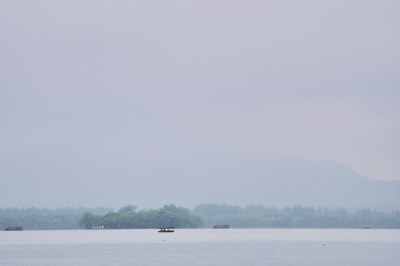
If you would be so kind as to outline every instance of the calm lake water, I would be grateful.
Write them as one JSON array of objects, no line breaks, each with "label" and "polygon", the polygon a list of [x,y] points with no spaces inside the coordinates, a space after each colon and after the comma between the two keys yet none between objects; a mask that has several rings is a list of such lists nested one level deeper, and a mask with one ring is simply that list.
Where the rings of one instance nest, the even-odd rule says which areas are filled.
[{"label": "calm lake water", "polygon": [[0,232],[0,265],[158,265],[308,265],[381,265],[400,265],[400,230],[304,229],[178,229],[173,233],[159,233],[153,230],[76,230]]}]

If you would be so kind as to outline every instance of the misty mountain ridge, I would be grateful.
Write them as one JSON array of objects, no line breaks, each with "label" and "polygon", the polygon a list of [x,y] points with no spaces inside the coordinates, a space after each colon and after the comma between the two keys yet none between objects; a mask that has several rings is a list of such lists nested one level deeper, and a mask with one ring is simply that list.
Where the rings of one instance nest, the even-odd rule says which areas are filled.
[{"label": "misty mountain ridge", "polygon": [[118,208],[127,204],[134,204],[148,209],[171,203],[181,206],[192,207],[204,203],[243,205],[258,204],[281,207],[295,205],[336,208],[356,208],[382,206],[400,203],[400,181],[380,181],[369,179],[357,173],[349,167],[330,160],[314,161],[301,158],[276,155],[226,156],[221,155],[203,156],[197,155],[183,156],[138,157],[134,156],[118,157],[102,156],[82,158],[64,155],[39,157],[27,154],[23,160],[17,156],[7,156],[3,155],[0,164],[2,178],[9,184],[0,188],[1,207],[42,206],[48,207],[101,206]]}]

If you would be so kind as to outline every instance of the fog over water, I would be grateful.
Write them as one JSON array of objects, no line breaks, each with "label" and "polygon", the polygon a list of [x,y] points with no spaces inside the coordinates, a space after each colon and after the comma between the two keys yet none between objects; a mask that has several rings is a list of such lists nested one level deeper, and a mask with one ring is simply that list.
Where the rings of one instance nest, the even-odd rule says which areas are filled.
[{"label": "fog over water", "polygon": [[159,234],[156,229],[137,229],[133,230],[39,230],[16,232],[8,232],[0,231],[0,260],[3,265],[30,265],[34,264],[47,265],[173,265],[299,265],[352,265],[363,266],[388,265],[393,266],[397,265],[400,258],[398,247],[400,236],[400,230],[324,229],[232,229],[224,230],[202,229],[178,229],[172,234]]},{"label": "fog over water", "polygon": [[[304,204],[338,206],[352,206],[399,203],[400,159],[400,34],[400,1],[394,1],[186,1],[40,1],[1,1],[0,6],[0,180],[0,207],[120,206],[132,203],[142,207],[156,207],[171,203],[188,206],[206,202],[241,204]],[[344,194],[343,201],[322,200],[325,191],[324,178],[333,184],[335,193]]]}]

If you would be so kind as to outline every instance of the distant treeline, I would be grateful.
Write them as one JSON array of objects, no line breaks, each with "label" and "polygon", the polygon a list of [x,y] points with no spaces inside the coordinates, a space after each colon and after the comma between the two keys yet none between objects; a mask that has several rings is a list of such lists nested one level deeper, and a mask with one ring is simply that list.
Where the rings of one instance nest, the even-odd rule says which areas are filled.
[{"label": "distant treeline", "polygon": [[217,224],[227,224],[235,228],[361,228],[365,227],[374,228],[400,229],[400,211],[383,212],[367,209],[351,212],[344,209],[333,209],[296,206],[283,208],[267,207],[260,205],[253,205],[242,207],[229,205],[207,204],[197,205],[192,211],[191,210],[173,205],[167,205],[156,210],[137,210],[136,206],[130,205],[123,207],[117,211],[105,208],[67,208],[54,210],[33,208],[19,209],[14,208],[0,209],[0,230],[10,226],[21,226],[27,230],[77,229],[81,228],[90,229],[94,228],[114,229],[171,227],[184,228],[209,228]]},{"label": "distant treeline", "polygon": [[200,215],[203,219],[205,228],[217,224],[228,224],[232,227],[241,228],[369,228],[400,229],[400,211],[393,211],[389,213],[383,212],[379,212],[369,209],[365,209],[353,212],[350,212],[345,209],[333,209],[296,206],[283,208],[267,207],[260,205],[253,205],[244,207],[213,204],[202,204],[194,208],[193,212]]},{"label": "distant treeline", "polygon": [[158,210],[143,210],[136,213],[136,206],[130,205],[123,207],[117,212],[110,212],[103,216],[93,214],[89,212],[83,215],[79,222],[79,227],[86,229],[98,228],[105,229],[119,229],[154,228],[170,227],[185,228],[195,228],[202,227],[203,221],[199,215],[192,214],[188,209],[176,206],[171,204],[172,205],[166,205]]},{"label": "distant treeline", "polygon": [[99,215],[112,211],[110,208],[61,208],[53,210],[45,208],[37,208],[31,207],[22,209],[12,208],[0,209],[0,230],[12,226],[21,226],[25,229],[32,230],[47,230],[70,229],[79,229],[79,221],[84,213],[89,212]]}]

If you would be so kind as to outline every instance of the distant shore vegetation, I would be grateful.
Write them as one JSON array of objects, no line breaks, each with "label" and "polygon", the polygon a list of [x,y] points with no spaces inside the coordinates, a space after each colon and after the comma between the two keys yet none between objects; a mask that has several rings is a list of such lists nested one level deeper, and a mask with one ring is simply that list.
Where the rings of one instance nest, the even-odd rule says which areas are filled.
[{"label": "distant shore vegetation", "polygon": [[138,210],[136,206],[132,205],[125,206],[116,211],[109,208],[65,208],[53,210],[48,209],[28,208],[21,209],[13,208],[0,209],[0,230],[12,226],[21,226],[26,230],[91,229],[135,229],[168,227],[185,228],[209,228],[217,224],[228,224],[234,228],[365,228],[400,229],[400,211],[383,212],[372,209],[364,209],[352,212],[342,208],[333,209],[296,206],[281,208],[252,205],[244,207],[222,204],[201,204],[191,210],[171,204],[158,209]]},{"label": "distant shore vegetation", "polygon": [[79,229],[79,225],[78,223],[84,213],[89,212],[98,215],[112,211],[112,208],[63,208],[53,209],[29,207],[30,208],[6,208],[0,209],[0,230],[4,230],[4,228],[12,226],[22,226],[26,230],[58,230]]},{"label": "distant shore vegetation", "polygon": [[396,229],[400,229],[400,211],[384,212],[368,209],[362,209],[357,211],[351,212],[343,208],[332,209],[296,206],[281,208],[271,207],[267,207],[260,205],[252,205],[242,208],[238,206],[211,204],[203,204],[195,207],[192,212],[200,215],[204,220],[204,227],[210,227],[216,224],[224,224],[228,223],[231,227],[242,228],[369,228]]},{"label": "distant shore vegetation", "polygon": [[90,213],[84,213],[79,222],[79,227],[86,229],[134,229],[157,228],[171,227],[184,228],[197,228],[202,227],[203,221],[201,217],[192,213],[188,209],[181,207],[177,207],[171,204],[172,205],[166,205],[158,210],[143,210],[136,213],[136,206],[130,205],[123,207],[117,212],[110,212],[105,215],[101,216]]}]

